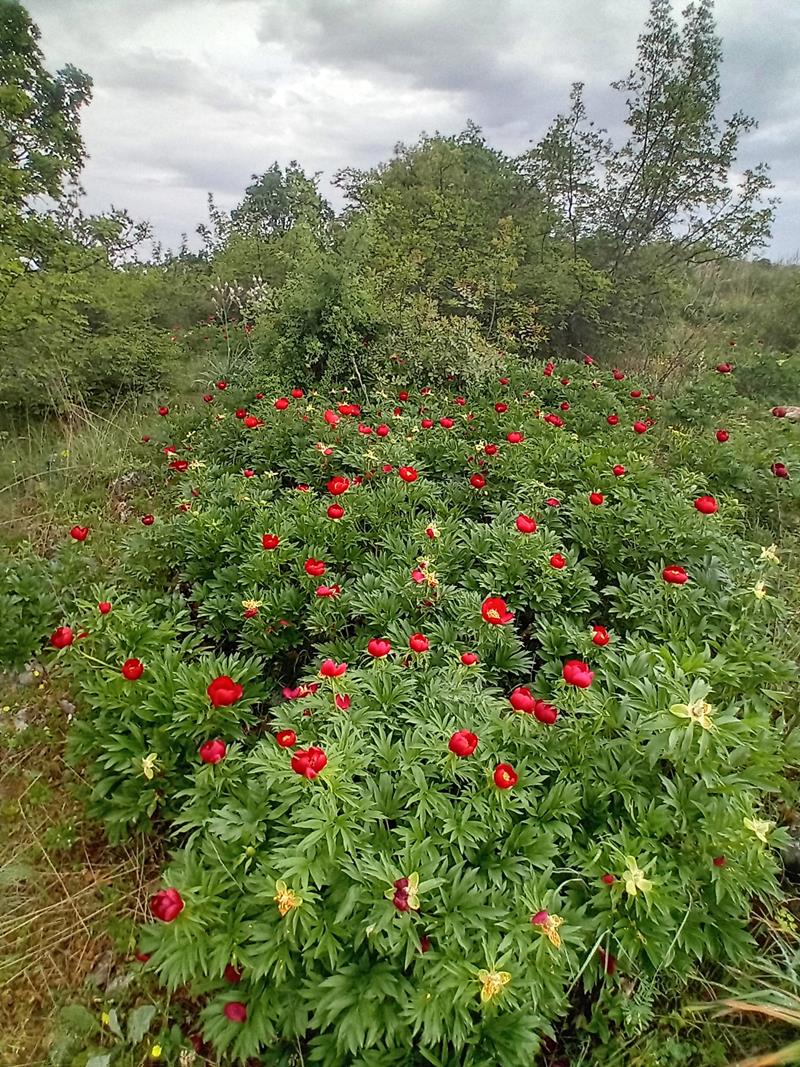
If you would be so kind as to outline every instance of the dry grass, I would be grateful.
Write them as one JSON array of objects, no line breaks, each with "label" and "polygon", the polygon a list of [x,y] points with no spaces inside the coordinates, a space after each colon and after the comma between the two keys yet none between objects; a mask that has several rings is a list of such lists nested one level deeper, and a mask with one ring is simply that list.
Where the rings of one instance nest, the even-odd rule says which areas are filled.
[{"label": "dry grass", "polygon": [[0,914],[0,1064],[17,1067],[44,1062],[57,1010],[86,989],[88,979],[95,979],[98,999],[115,961],[129,955],[135,922],[143,917],[147,896],[157,875],[140,840],[126,847],[110,848],[98,830],[85,822],[78,797],[80,778],[63,760],[63,739],[67,716],[46,681],[40,689],[33,685],[8,687],[0,703],[5,708],[0,743],[4,752],[0,768],[0,894],[3,902]]}]

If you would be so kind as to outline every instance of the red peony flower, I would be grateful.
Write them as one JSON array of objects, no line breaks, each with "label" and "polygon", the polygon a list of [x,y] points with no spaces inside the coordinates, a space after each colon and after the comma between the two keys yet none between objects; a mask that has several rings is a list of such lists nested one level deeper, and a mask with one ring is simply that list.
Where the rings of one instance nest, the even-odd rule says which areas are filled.
[{"label": "red peony flower", "polygon": [[278,732],[275,737],[277,745],[282,748],[293,748],[297,741],[297,736],[294,730],[290,729],[286,729]]},{"label": "red peony flower", "polygon": [[536,719],[540,722],[547,725],[554,725],[558,717],[558,712],[556,708],[550,704],[542,700],[536,700],[534,705],[533,712]]},{"label": "red peony flower", "polygon": [[613,976],[616,971],[617,965],[617,958],[612,954],[608,953],[602,948],[598,948],[598,956],[601,964],[606,974]]},{"label": "red peony flower", "polygon": [[250,478],[255,476],[255,470],[248,468],[243,470],[243,477]]},{"label": "red peony flower", "polygon": [[87,539],[89,532],[89,527],[83,527],[75,525],[69,531],[71,537],[78,542],[83,542]]},{"label": "red peony flower", "polygon": [[567,561],[565,557],[560,553],[554,553],[550,558],[549,562],[553,569],[562,569],[566,567]]},{"label": "red peony flower", "polygon": [[471,756],[476,750],[478,743],[478,738],[476,734],[464,729],[453,733],[449,740],[448,747],[452,753],[461,758]]},{"label": "red peony flower", "polygon": [[506,624],[512,621],[514,616],[509,610],[504,600],[499,597],[488,597],[483,603],[481,607],[481,613],[484,621],[493,625],[497,625]]},{"label": "red peony flower", "polygon": [[622,371],[618,369],[614,369],[613,374],[613,378],[617,381],[621,381],[625,379],[625,375]]},{"label": "red peony flower", "polygon": [[662,572],[662,576],[665,582],[672,584],[681,585],[686,583],[689,578],[688,574],[682,566],[676,565],[668,565]]},{"label": "red peony flower", "polygon": [[[632,390],[629,394],[631,398],[636,399],[641,398],[642,394],[642,390]],[[652,400],[652,397],[647,398]]]},{"label": "red peony flower", "polygon": [[334,697],[334,703],[339,710],[348,711],[351,703],[351,698],[349,694],[336,694]]},{"label": "red peony flower", "polygon": [[291,759],[291,766],[292,770],[310,780],[314,780],[327,764],[327,756],[321,748],[312,746],[307,749],[295,751]]},{"label": "red peony flower", "polygon": [[141,519],[142,525],[149,526],[153,524],[155,520],[154,516],[151,514],[147,514],[143,516],[142,515]]},{"label": "red peony flower", "polygon": [[102,601],[98,603],[98,609],[101,614],[105,615],[111,612],[112,608],[112,604],[107,601]]},{"label": "red peony flower", "polygon": [[603,647],[609,644],[610,640],[610,636],[606,628],[600,625],[593,625],[592,628],[593,633],[592,640],[593,644],[599,647]]},{"label": "red peony flower", "polygon": [[557,508],[560,507],[561,501],[555,498],[548,498],[545,502],[546,505],[553,508]]},{"label": "red peony flower", "polygon": [[470,483],[472,487],[476,489],[480,489],[484,488],[486,484],[486,480],[484,476],[480,474],[476,473],[470,477]]},{"label": "red peony flower", "polygon": [[449,417],[443,417],[439,419],[439,425],[448,430],[454,426],[454,420]]},{"label": "red peony flower", "polygon": [[718,510],[718,504],[715,498],[709,495],[703,495],[696,499],[694,503],[695,508],[700,512],[707,515],[716,513]]},{"label": "red peony flower", "polygon": [[296,399],[301,399],[304,395],[304,391],[300,388],[294,388],[291,392],[291,396]]},{"label": "red peony flower", "polygon": [[326,566],[324,562],[313,557],[306,560],[304,564],[304,569],[309,576],[316,577],[320,577],[326,573]]},{"label": "red peony flower", "polygon": [[555,368],[555,364],[548,362],[545,366],[542,373],[546,376],[552,376]]},{"label": "red peony flower", "polygon": [[780,478],[785,479],[789,479],[789,471],[783,462],[774,462],[770,469],[774,476]]},{"label": "red peony flower", "polygon": [[334,598],[339,596],[341,592],[341,588],[337,583],[331,586],[321,585],[316,588],[315,593],[317,597],[326,598]]},{"label": "red peony flower", "polygon": [[491,443],[485,445],[484,450],[486,455],[492,456],[496,455],[499,449],[498,445]]},{"label": "red peony flower", "polygon": [[218,381],[216,384],[216,388],[221,391],[227,389],[227,382],[223,381]]},{"label": "red peony flower", "polygon": [[244,426],[249,429],[253,429],[263,425],[263,421],[252,415],[249,415],[244,418],[243,423]]},{"label": "red peony flower", "polygon": [[219,739],[206,741],[199,749],[199,755],[202,762],[209,764],[217,764],[225,757],[227,750],[225,742]]},{"label": "red peony flower", "polygon": [[144,666],[142,662],[135,658],[128,658],[123,664],[121,668],[121,672],[124,678],[128,680],[136,680],[141,677],[144,670]]},{"label": "red peony flower", "polygon": [[165,923],[173,922],[185,907],[184,902],[178,890],[174,888],[166,888],[155,893],[150,899],[150,909],[155,918]]},{"label": "red peony flower", "polygon": [[428,418],[424,418],[420,424],[421,428],[428,429],[432,428],[434,425],[434,421]]},{"label": "red peony flower", "polygon": [[409,392],[404,390],[398,393],[398,399],[402,402],[407,402],[409,398]]},{"label": "red peony flower", "polygon": [[271,550],[277,548],[279,543],[279,537],[274,534],[262,534],[262,545],[264,549]]},{"label": "red peony flower", "polygon": [[410,650],[416,653],[420,653],[427,652],[430,647],[430,643],[427,637],[426,637],[420,633],[410,635],[408,643]]},{"label": "red peony flower", "polygon": [[373,638],[368,642],[367,649],[368,654],[374,658],[382,658],[389,654],[391,647],[389,640],[378,638]]},{"label": "red peony flower", "polygon": [[602,875],[601,880],[605,885],[609,886],[613,885],[616,881],[616,876],[611,873],[606,873]]},{"label": "red peony flower", "polygon": [[499,402],[494,405],[496,413],[502,414],[508,411],[508,404],[504,402]]},{"label": "red peony flower", "polygon": [[211,403],[215,400],[212,394],[204,394],[202,398],[205,403]]},{"label": "red peony flower", "polygon": [[345,512],[344,508],[338,504],[331,504],[327,509],[327,516],[333,520],[339,520],[344,516]]},{"label": "red peony flower", "polygon": [[240,967],[236,967],[230,963],[226,965],[222,976],[231,984],[237,984],[240,982],[243,975],[243,969]]},{"label": "red peony flower", "polygon": [[589,501],[592,505],[597,506],[603,505],[605,498],[603,494],[595,491],[589,494]]},{"label": "red peony flower", "polygon": [[329,658],[324,660],[320,668],[320,676],[328,678],[340,677],[346,672],[347,664],[343,663],[338,664]]},{"label": "red peony flower", "polygon": [[326,423],[332,427],[336,427],[340,421],[340,416],[330,409],[327,409],[324,413],[323,417]]},{"label": "red peony flower", "polygon": [[721,868],[725,866],[727,862],[725,855],[721,855],[716,857],[712,861],[713,865],[718,868]]},{"label": "red peony flower", "polygon": [[729,439],[730,435],[728,431],[723,429],[718,429],[715,434],[717,441],[721,443],[726,443]]},{"label": "red peony flower", "polygon": [[566,683],[581,688],[586,688],[590,687],[594,679],[594,674],[585,662],[575,659],[571,659],[565,663],[562,671],[562,675]]},{"label": "red peony flower", "polygon": [[509,789],[518,783],[518,776],[513,767],[507,763],[501,763],[496,766],[493,776],[495,784],[499,789]]},{"label": "red peony flower", "polygon": [[160,406],[158,409],[158,414],[163,417],[169,415],[169,407],[165,406]]},{"label": "red peony flower", "polygon": [[245,1003],[233,1001],[225,1004],[223,1010],[225,1015],[228,1020],[234,1023],[241,1024],[247,1020],[247,1008]]},{"label": "red peony flower", "polygon": [[506,439],[510,444],[518,444],[523,443],[524,437],[522,433],[518,431],[513,431],[506,435]]},{"label": "red peony flower", "polygon": [[285,410],[289,407],[289,402],[288,398],[282,397],[275,400],[274,405],[275,409],[280,411]]},{"label": "red peony flower", "polygon": [[474,652],[465,652],[461,654],[460,659],[462,664],[469,667],[478,664],[479,658]]},{"label": "red peony flower", "polygon": [[212,681],[207,688],[207,694],[213,706],[217,708],[229,706],[239,701],[243,695],[243,687],[228,676],[219,676]]},{"label": "red peony flower", "polygon": [[612,468],[612,472],[616,478],[626,474],[626,469],[622,464],[617,464]]},{"label": "red peony flower", "polygon": [[521,514],[517,516],[515,524],[518,531],[524,534],[529,534],[534,533],[537,529],[537,522],[525,514]]},{"label": "red peony flower", "polygon": [[561,428],[565,425],[564,420],[558,416],[553,414],[548,414],[544,416],[543,421],[551,425]]},{"label": "red peony flower", "polygon": [[247,414],[247,410],[244,408],[240,408],[235,411],[235,417],[240,420],[244,419]]},{"label": "red peony flower", "polygon": [[774,417],[778,418],[782,418],[786,417],[787,411],[787,407],[774,407],[771,409],[771,413]]},{"label": "red peony flower", "polygon": [[426,581],[426,577],[424,572],[418,568],[411,571],[411,577],[413,581],[417,584],[422,584]]},{"label": "red peony flower", "polygon": [[388,425],[384,424],[380,424],[375,428],[375,432],[376,436],[383,438],[389,434],[390,430]]},{"label": "red peony flower", "polygon": [[511,694],[509,698],[509,702],[516,711],[524,712],[529,714],[533,713],[535,701],[530,691],[527,687],[517,687]]},{"label": "red peony flower", "polygon": [[346,492],[350,485],[350,480],[346,477],[342,475],[338,475],[333,477],[328,481],[327,486],[328,492],[332,495],[337,496]]},{"label": "red peony flower", "polygon": [[418,473],[415,468],[408,466],[403,466],[398,469],[398,473],[401,479],[406,482],[409,483],[416,481],[418,477]]},{"label": "red peony flower", "polygon": [[728,362],[724,362],[716,365],[716,372],[723,374],[728,374],[732,372],[733,368],[732,364]]},{"label": "red peony flower", "polygon": [[69,646],[73,643],[74,637],[72,629],[68,626],[59,626],[53,633],[50,638],[50,644],[57,649],[62,649]]},{"label": "red peony flower", "polygon": [[647,432],[648,427],[646,423],[642,421],[636,421],[633,425],[633,429],[635,433],[639,434],[643,434]]}]

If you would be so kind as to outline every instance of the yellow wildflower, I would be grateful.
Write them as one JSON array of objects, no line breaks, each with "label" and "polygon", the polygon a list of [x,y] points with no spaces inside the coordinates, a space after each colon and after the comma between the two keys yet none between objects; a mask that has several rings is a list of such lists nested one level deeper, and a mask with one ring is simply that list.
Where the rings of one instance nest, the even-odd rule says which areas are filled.
[{"label": "yellow wildflower", "polygon": [[767,843],[769,833],[773,828],[773,823],[767,820],[745,818],[743,821],[745,827],[749,830],[763,843]]},{"label": "yellow wildflower", "polygon": [[158,758],[156,753],[151,753],[142,759],[142,773],[147,780],[152,780],[157,769],[157,762]]},{"label": "yellow wildflower", "polygon": [[302,898],[294,891],[288,888],[286,884],[283,880],[276,881],[276,893],[273,899],[276,903],[281,917],[284,917],[291,910],[298,907],[302,904]]},{"label": "yellow wildflower", "polygon": [[777,551],[777,547],[774,543],[767,547],[762,547],[761,552],[760,559],[772,563],[779,563],[779,557]]},{"label": "yellow wildflower", "polygon": [[101,1024],[107,1026],[110,1024],[110,1016],[108,1012],[102,1011],[100,1018]]},{"label": "yellow wildflower", "polygon": [[758,580],[752,590],[754,596],[757,600],[761,600],[765,599],[767,595],[765,582],[762,580]]},{"label": "yellow wildflower", "polygon": [[512,977],[510,973],[505,971],[494,971],[480,970],[477,977],[481,985],[480,997],[481,1003],[487,1003],[500,993],[506,985],[510,983]]},{"label": "yellow wildflower", "polygon": [[702,729],[710,731],[716,728],[711,716],[715,708],[709,703],[702,700],[697,700],[689,704],[675,704],[670,707],[671,713],[679,717],[688,719],[691,725],[698,724]]},{"label": "yellow wildflower", "polygon": [[550,942],[555,948],[560,948],[562,943],[558,929],[562,926],[564,922],[563,918],[555,914],[551,914],[545,911],[541,911],[532,917],[532,923]]},{"label": "yellow wildflower", "polygon": [[639,891],[645,894],[652,888],[652,882],[645,878],[645,872],[638,865],[636,861],[633,857],[626,857],[626,869],[621,876],[625,884],[625,889],[628,894],[635,897]]},{"label": "yellow wildflower", "polygon": [[160,1045],[154,1044],[151,1049],[149,1055],[152,1060],[156,1060],[160,1058],[162,1054],[162,1049]]},{"label": "yellow wildflower", "polygon": [[242,608],[246,611],[256,611],[262,606],[263,602],[256,600],[250,599],[246,599],[241,601]]}]

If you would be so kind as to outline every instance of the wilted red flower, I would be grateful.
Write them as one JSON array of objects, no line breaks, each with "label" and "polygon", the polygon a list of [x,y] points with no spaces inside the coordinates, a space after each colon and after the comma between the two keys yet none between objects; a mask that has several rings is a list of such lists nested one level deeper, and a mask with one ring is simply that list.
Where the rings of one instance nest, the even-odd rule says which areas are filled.
[{"label": "wilted red flower", "polygon": [[185,904],[177,888],[166,888],[155,893],[150,899],[150,909],[155,918],[166,923],[174,921],[184,908]]},{"label": "wilted red flower", "polygon": [[672,584],[681,585],[686,583],[689,578],[688,574],[682,566],[676,565],[668,565],[662,572],[662,576],[665,582]]},{"label": "wilted red flower", "polygon": [[388,640],[380,638],[373,638],[368,642],[367,649],[368,654],[374,658],[382,658],[389,654],[391,650],[391,646]]},{"label": "wilted red flower", "polygon": [[324,562],[311,557],[304,562],[304,569],[308,575],[314,577],[320,577],[326,573],[326,566]]},{"label": "wilted red flower", "polygon": [[62,649],[69,646],[73,643],[74,637],[72,629],[68,626],[59,626],[53,633],[50,638],[50,644],[57,649]]},{"label": "wilted red flower", "polygon": [[499,789],[511,789],[518,781],[518,776],[513,766],[507,763],[501,763],[496,766],[493,776],[495,784]]},{"label": "wilted red flower", "polygon": [[218,763],[225,757],[227,750],[225,742],[219,739],[213,739],[205,742],[199,749],[199,755],[202,762],[214,765]]},{"label": "wilted red flower", "polygon": [[401,466],[398,470],[398,474],[402,480],[408,483],[416,481],[418,477],[418,473],[415,468],[408,466]]},{"label": "wilted red flower", "polygon": [[495,625],[504,624],[511,622],[514,616],[509,610],[504,600],[499,597],[488,597],[483,603],[481,607],[481,613],[485,622]]},{"label": "wilted red flower", "polygon": [[323,750],[316,746],[312,746],[307,749],[298,751],[293,754],[291,761],[292,770],[310,780],[315,779],[327,764],[327,757]]},{"label": "wilted red flower", "polygon": [[694,505],[697,510],[703,514],[715,514],[718,510],[718,503],[715,498],[709,495],[702,495],[695,500]]},{"label": "wilted red flower", "polygon": [[465,729],[462,729],[452,734],[449,741],[448,748],[452,753],[461,758],[470,756],[475,752],[478,742],[478,738],[476,734]]},{"label": "wilted red flower", "polygon": [[124,678],[128,680],[136,680],[141,677],[144,670],[144,666],[142,662],[135,658],[128,658],[123,664],[121,668],[121,672]]},{"label": "wilted red flower", "polygon": [[565,663],[561,673],[566,683],[581,688],[586,688],[590,687],[594,679],[594,673],[585,662],[573,658]]},{"label": "wilted red flower", "polygon": [[329,678],[340,677],[346,672],[347,664],[343,663],[338,664],[329,658],[324,660],[320,668],[320,676]]},{"label": "wilted red flower", "polygon": [[536,521],[525,514],[521,514],[517,516],[515,524],[518,531],[524,534],[531,534],[537,530],[537,525]]},{"label": "wilted red flower", "polygon": [[228,676],[219,676],[212,681],[207,688],[207,693],[213,706],[217,707],[231,706],[243,697],[243,687]]}]

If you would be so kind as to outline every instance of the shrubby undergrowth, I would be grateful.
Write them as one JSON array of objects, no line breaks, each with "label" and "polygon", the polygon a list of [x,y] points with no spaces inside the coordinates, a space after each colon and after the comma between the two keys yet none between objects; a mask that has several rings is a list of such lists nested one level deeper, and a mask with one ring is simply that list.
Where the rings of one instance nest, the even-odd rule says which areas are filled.
[{"label": "shrubby undergrowth", "polygon": [[[127,536],[116,583],[92,589],[63,616],[52,639],[81,706],[70,747],[92,783],[91,809],[114,836],[155,825],[175,847],[139,951],[167,986],[196,998],[201,1039],[234,1058],[284,1062],[300,1044],[309,1063],[526,1063],[582,995],[600,1031],[629,1012],[631,989],[642,1007],[702,969],[742,963],[757,949],[749,919],[780,901],[784,771],[799,749],[788,711],[796,670],[780,639],[784,608],[775,531],[795,513],[798,461],[797,430],[782,420],[745,422],[728,373],[712,373],[705,386],[727,411],[724,426],[707,404],[683,430],[669,423],[669,411],[620,374],[570,362],[526,372],[516,368],[484,391],[460,395],[457,385],[395,387],[371,398],[216,388],[191,411],[169,410],[149,442],[171,478],[167,494]],[[91,530],[60,555],[91,554]]]}]

